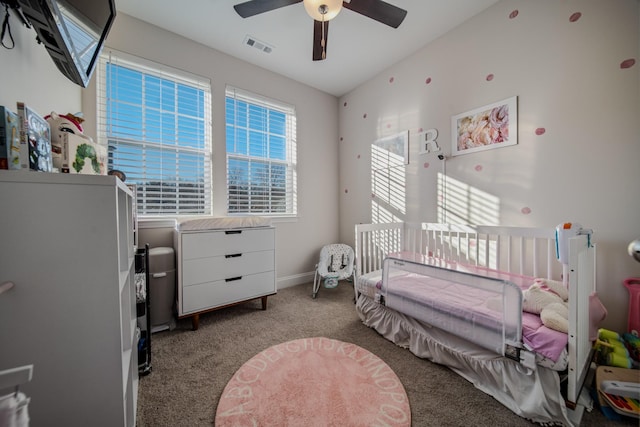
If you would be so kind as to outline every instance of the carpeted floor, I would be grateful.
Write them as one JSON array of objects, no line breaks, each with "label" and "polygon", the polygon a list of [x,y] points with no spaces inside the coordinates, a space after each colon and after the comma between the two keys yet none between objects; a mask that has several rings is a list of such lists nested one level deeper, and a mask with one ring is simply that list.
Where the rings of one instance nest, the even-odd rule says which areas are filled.
[{"label": "carpeted floor", "polygon": [[[152,373],[140,379],[139,388],[137,425],[150,427],[211,426],[214,422],[217,404],[223,390],[236,371],[247,361],[263,350],[274,345],[295,339],[322,336],[355,344],[377,355],[391,367],[403,384],[409,399],[413,426],[532,426],[530,422],[521,418],[447,368],[416,357],[409,352],[386,340],[360,322],[353,303],[353,289],[350,283],[343,282],[335,289],[321,289],[317,299],[311,299],[311,284],[282,289],[275,296],[269,297],[267,311],[260,310],[260,300],[206,314],[201,316],[199,330],[192,332],[190,319],[179,320],[176,330],[156,333],[152,337]],[[638,420],[627,418],[617,422],[606,419],[599,410],[584,414],[581,426],[591,427],[638,426]]]}]

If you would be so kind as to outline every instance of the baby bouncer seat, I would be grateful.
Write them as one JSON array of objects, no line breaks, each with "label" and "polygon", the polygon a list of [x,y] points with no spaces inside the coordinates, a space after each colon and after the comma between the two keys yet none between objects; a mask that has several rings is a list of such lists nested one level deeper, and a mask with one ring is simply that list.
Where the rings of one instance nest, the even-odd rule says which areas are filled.
[{"label": "baby bouncer seat", "polygon": [[352,278],[353,280],[355,263],[355,255],[353,250],[349,245],[343,244],[331,244],[323,247],[320,252],[320,258],[315,270],[312,297],[315,299],[319,290],[321,282],[324,281],[325,288],[335,288],[340,280]]}]

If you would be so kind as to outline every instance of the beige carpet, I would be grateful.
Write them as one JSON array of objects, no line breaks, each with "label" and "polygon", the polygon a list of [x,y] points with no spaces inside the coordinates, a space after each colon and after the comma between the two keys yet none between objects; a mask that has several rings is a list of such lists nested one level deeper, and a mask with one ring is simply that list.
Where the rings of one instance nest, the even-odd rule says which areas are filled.
[{"label": "beige carpet", "polygon": [[[311,284],[282,289],[274,297],[269,297],[267,311],[260,310],[260,300],[201,316],[199,331],[190,331],[190,320],[180,320],[175,330],[156,333],[152,337],[152,373],[140,379],[137,424],[144,427],[212,426],[218,402],[226,385],[242,365],[264,349],[290,340],[321,336],[355,344],[371,352],[386,362],[403,384],[409,399],[413,427],[428,426],[531,426],[532,424],[514,414],[502,405],[447,368],[415,357],[407,350],[397,347],[360,322],[353,304],[353,289],[350,283],[343,282],[335,289],[321,289],[316,300],[311,299]],[[598,409],[583,417],[582,427],[605,427],[638,426],[638,420],[627,418],[620,422],[608,421]]]},{"label": "beige carpet", "polygon": [[401,382],[391,368],[382,360],[367,350],[354,344],[323,337],[309,337],[285,342],[263,350],[240,367],[226,386],[218,403],[215,421],[216,427],[255,426],[298,426],[317,427],[368,426],[409,427],[411,423],[411,415],[407,396]]}]

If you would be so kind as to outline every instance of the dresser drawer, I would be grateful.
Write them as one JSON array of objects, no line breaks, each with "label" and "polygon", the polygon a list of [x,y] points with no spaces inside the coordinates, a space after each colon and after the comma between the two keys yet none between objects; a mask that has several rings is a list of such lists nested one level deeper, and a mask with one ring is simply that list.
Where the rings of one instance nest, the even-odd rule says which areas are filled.
[{"label": "dresser drawer", "polygon": [[217,256],[254,251],[272,250],[274,247],[274,228],[257,228],[250,229],[224,230],[181,234],[182,243],[182,259],[184,260]]},{"label": "dresser drawer", "polygon": [[189,286],[246,275],[270,271],[274,269],[274,250],[254,252],[239,253],[207,258],[200,258],[185,260],[183,262],[183,286]]},{"label": "dresser drawer", "polygon": [[182,310],[183,314],[188,314],[258,297],[275,293],[275,271],[266,272],[238,277],[231,280],[221,280],[183,287]]}]

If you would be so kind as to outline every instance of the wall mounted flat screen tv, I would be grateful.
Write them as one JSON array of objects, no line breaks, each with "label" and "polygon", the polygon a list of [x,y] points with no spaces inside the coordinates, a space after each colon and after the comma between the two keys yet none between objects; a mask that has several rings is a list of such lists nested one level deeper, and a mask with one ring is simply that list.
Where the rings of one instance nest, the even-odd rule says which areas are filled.
[{"label": "wall mounted flat screen tv", "polygon": [[105,41],[115,18],[116,12],[114,0],[17,0],[24,14],[37,33],[37,41],[44,45],[59,70],[73,82],[85,88],[89,83]]}]

